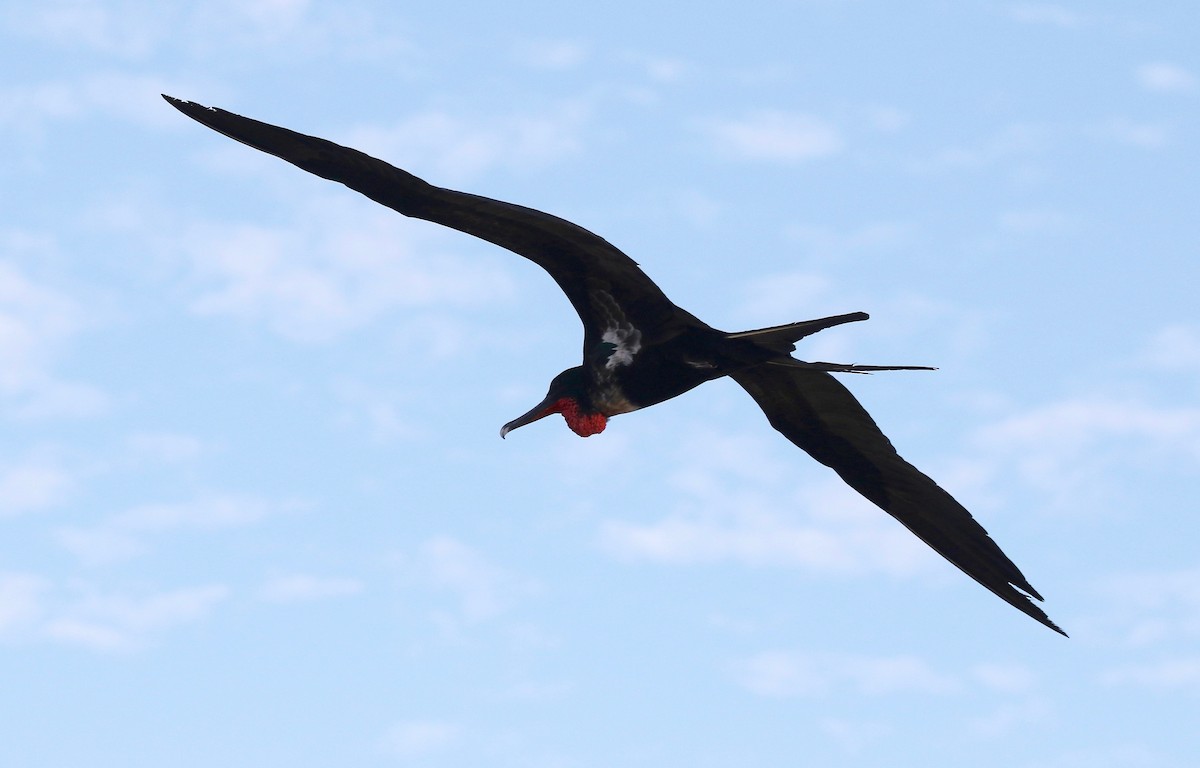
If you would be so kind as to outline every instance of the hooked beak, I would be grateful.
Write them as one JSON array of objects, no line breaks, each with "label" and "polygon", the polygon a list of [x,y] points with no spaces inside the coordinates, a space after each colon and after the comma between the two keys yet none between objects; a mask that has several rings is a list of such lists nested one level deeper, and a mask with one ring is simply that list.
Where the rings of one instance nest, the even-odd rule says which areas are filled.
[{"label": "hooked beak", "polygon": [[559,411],[555,407],[557,399],[556,395],[552,393],[526,413],[504,425],[499,432],[502,439],[511,431],[541,419]]}]

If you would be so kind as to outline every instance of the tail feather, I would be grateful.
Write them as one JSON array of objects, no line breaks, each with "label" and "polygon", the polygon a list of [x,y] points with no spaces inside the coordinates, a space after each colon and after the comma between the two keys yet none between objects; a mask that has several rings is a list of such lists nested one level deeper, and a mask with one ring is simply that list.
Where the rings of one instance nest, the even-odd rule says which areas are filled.
[{"label": "tail feather", "polygon": [[879,371],[908,370],[938,370],[934,367],[907,365],[867,365],[821,362],[809,362],[797,360],[790,358],[771,360],[766,364],[794,368],[831,372],[852,373],[869,373]]},{"label": "tail feather", "polygon": [[764,347],[778,351],[783,354],[790,354],[795,348],[795,343],[805,337],[834,326],[846,323],[867,320],[870,316],[862,311],[759,329],[727,334],[727,338],[738,338],[751,339],[756,343]]},{"label": "tail feather", "polygon": [[802,361],[789,357],[795,349],[795,343],[801,339],[825,329],[846,323],[867,320],[870,316],[862,311],[845,314],[759,329],[727,334],[726,338],[751,340],[757,345],[781,354],[779,358],[766,361],[771,365],[820,371],[848,373],[866,373],[893,370],[937,370],[927,366],[895,365],[866,365]]}]

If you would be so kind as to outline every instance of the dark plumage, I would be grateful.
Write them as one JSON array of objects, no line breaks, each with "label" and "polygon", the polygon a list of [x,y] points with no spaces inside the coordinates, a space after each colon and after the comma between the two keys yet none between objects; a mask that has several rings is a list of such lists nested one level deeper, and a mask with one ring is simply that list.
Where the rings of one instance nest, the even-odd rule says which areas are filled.
[{"label": "dark plumage", "polygon": [[918,366],[865,366],[799,361],[790,355],[801,338],[834,325],[868,319],[862,312],[738,333],[718,331],[672,303],[630,258],[602,238],[570,222],[530,208],[437,187],[387,163],[332,142],[164,95],[168,102],[188,116],[240,142],[283,159],[311,173],[341,183],[398,212],[466,232],[524,256],[546,270],[568,297],[584,325],[583,364],[556,376],[544,401],[503,427],[501,435],[552,413],[561,413],[573,430],[584,437],[604,430],[608,418],[670,399],[708,380],[729,375],[755,399],[774,428],[814,458],[837,472],[847,484],[892,516],[956,566],[1011,605],[1055,631],[1064,634],[1030,598],[1043,599],[967,510],[932,480],[901,458],[864,408],[830,372],[912,369]]}]

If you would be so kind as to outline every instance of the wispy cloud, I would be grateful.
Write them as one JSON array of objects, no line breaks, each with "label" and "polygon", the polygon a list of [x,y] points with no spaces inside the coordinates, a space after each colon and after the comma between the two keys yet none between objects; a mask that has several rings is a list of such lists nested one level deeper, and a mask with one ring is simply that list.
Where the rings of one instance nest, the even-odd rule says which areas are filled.
[{"label": "wispy cloud", "polygon": [[529,40],[518,43],[515,47],[515,57],[521,63],[536,69],[562,71],[574,69],[586,61],[590,52],[587,45],[577,40],[561,39],[551,40]]},{"label": "wispy cloud", "polygon": [[985,663],[975,666],[970,672],[972,677],[987,688],[1006,693],[1025,693],[1034,688],[1037,682],[1034,672],[1027,665],[1016,663]]},{"label": "wispy cloud", "polygon": [[9,464],[0,464],[0,518],[51,506],[61,501],[71,485],[71,479],[67,473],[54,464],[39,458],[31,457],[21,461]]},{"label": "wispy cloud", "polygon": [[255,225],[211,225],[198,228],[180,244],[195,265],[199,294],[192,304],[193,311],[206,315],[226,315],[264,321],[276,332],[299,341],[325,341],[372,322],[394,307],[475,306],[512,294],[511,282],[499,265],[469,264],[448,252],[444,235],[423,235],[397,215],[326,199],[319,214],[303,214],[286,227],[272,228]]},{"label": "wispy cloud", "polygon": [[[413,416],[419,410],[415,403],[407,402],[402,393],[370,386],[356,382],[343,382],[335,385],[335,393],[339,401],[338,422],[356,428],[363,428],[377,441],[418,437],[421,433]],[[417,332],[414,336],[423,336]]]},{"label": "wispy cloud", "polygon": [[145,504],[130,508],[115,515],[110,522],[113,526],[132,531],[158,531],[188,529],[200,530],[239,527],[257,522],[275,510],[276,506],[258,498],[233,496],[214,496],[202,500],[186,502]]},{"label": "wispy cloud", "polygon": [[987,714],[968,718],[968,728],[975,734],[982,737],[992,739],[1008,736],[1015,733],[1025,733],[1031,727],[1045,723],[1052,714],[1052,709],[1046,701],[1038,698],[1028,698],[1018,701],[1006,701]]},{"label": "wispy cloud", "polygon": [[43,612],[43,597],[50,587],[47,581],[37,576],[21,573],[0,573],[0,638],[10,637],[20,634],[36,621]]},{"label": "wispy cloud", "polygon": [[195,622],[208,616],[217,605],[229,596],[230,590],[222,585],[208,585],[140,595],[90,593],[69,602],[47,620],[41,631],[48,638],[61,643],[80,646],[99,651],[131,651],[142,647],[157,634],[178,625]]},{"label": "wispy cloud", "polygon": [[911,694],[943,694],[955,692],[961,686],[956,680],[933,669],[924,660],[911,656],[874,656],[834,653],[818,653],[797,650],[762,652],[740,660],[733,667],[734,679],[743,687],[757,695],[771,697],[816,697],[849,688],[860,694],[870,695]]},{"label": "wispy cloud", "polygon": [[114,118],[144,126],[160,127],[177,126],[178,121],[155,96],[164,91],[171,92],[179,83],[156,75],[134,74],[116,71],[98,71],[72,80],[50,80],[0,88],[0,131],[14,131],[18,136],[39,138],[48,125],[59,122],[96,120],[100,118]]},{"label": "wispy cloud", "polygon": [[1187,324],[1175,323],[1163,327],[1152,334],[1138,362],[1144,362],[1162,370],[1173,371],[1189,371],[1200,374],[1200,327]]},{"label": "wispy cloud", "polygon": [[[86,384],[65,381],[54,374],[53,367],[64,350],[84,326],[82,310],[67,295],[38,283],[13,263],[0,260],[0,361],[0,411],[16,417],[33,418],[92,415],[103,408],[105,399],[101,393]],[[16,233],[0,232],[0,244],[13,251],[30,250],[34,252],[49,246]]]},{"label": "wispy cloud", "polygon": [[381,750],[392,757],[407,760],[422,758],[450,747],[460,738],[462,728],[455,723],[439,720],[410,720],[397,723],[390,727],[380,740]]},{"label": "wispy cloud", "polygon": [[1073,29],[1081,26],[1088,20],[1084,15],[1060,5],[1045,3],[1018,3],[1007,7],[1009,17],[1018,22],[1027,24],[1052,26],[1064,29]]},{"label": "wispy cloud", "polygon": [[1058,210],[1046,208],[1023,208],[1004,211],[999,216],[999,225],[1007,231],[1025,234],[1037,234],[1061,231],[1070,225],[1072,218]]},{"label": "wispy cloud", "polygon": [[818,728],[829,737],[839,744],[844,751],[853,755],[859,754],[869,745],[879,741],[894,732],[895,728],[887,724],[871,721],[855,720],[839,717],[823,717],[817,723]]},{"label": "wispy cloud", "polygon": [[295,507],[295,502],[280,503],[249,496],[214,495],[191,501],[142,504],[114,513],[95,526],[61,526],[54,531],[58,544],[88,565],[100,565],[128,559],[149,550],[150,538],[181,530],[215,531],[252,525],[269,516]]},{"label": "wispy cloud", "polygon": [[1027,123],[1014,123],[1000,128],[990,135],[981,137],[972,142],[943,148],[926,157],[913,160],[908,165],[911,170],[919,174],[953,171],[971,171],[999,166],[1010,170],[1015,160],[1033,157],[1044,151],[1058,140],[1058,129],[1047,126]]},{"label": "wispy cloud", "polygon": [[823,573],[857,573],[879,571],[895,574],[910,574],[924,568],[923,557],[915,539],[890,523],[881,512],[876,522],[854,521],[843,525],[829,520],[820,524],[767,514],[755,515],[733,508],[728,515],[718,519],[681,514],[645,526],[608,520],[601,529],[601,546],[618,556],[670,564],[733,562],[745,565],[800,568]]},{"label": "wispy cloud", "polygon": [[4,13],[4,20],[18,33],[63,49],[88,51],[128,61],[147,59],[170,44],[174,50],[204,55],[216,49],[303,50],[306,55],[357,60],[391,56],[393,63],[411,48],[408,39],[382,17],[354,8],[330,8],[304,0],[224,0],[196,5],[155,3],[142,0],[57,0],[32,6],[13,6]]},{"label": "wispy cloud", "polygon": [[351,131],[340,142],[406,167],[418,167],[432,182],[440,185],[468,183],[497,168],[525,171],[568,157],[582,148],[592,112],[589,101],[576,99],[557,103],[539,112],[487,117],[463,116],[444,111],[429,111],[409,116],[389,126],[364,126]]},{"label": "wispy cloud", "polygon": [[[1130,446],[1141,445],[1139,457],[1146,462],[1151,456],[1184,464],[1193,464],[1200,459],[1200,408],[1180,407],[1158,407],[1134,400],[1095,397],[1070,399],[1032,408],[1005,418],[980,430],[977,438],[979,445],[1004,463],[1010,463],[1024,480],[1066,499],[1086,488],[1099,488],[1108,462],[1128,463]],[[1112,445],[1122,446],[1119,456],[1112,453]]]},{"label": "wispy cloud", "polygon": [[1103,682],[1113,685],[1127,685],[1158,690],[1175,690],[1182,689],[1200,692],[1200,656],[1186,656],[1166,659],[1157,662],[1120,666],[1106,672],[1102,677]]},{"label": "wispy cloud", "polygon": [[1200,635],[1200,567],[1169,570],[1113,573],[1096,585],[1096,593],[1104,595],[1103,612],[1091,620],[1094,635],[1127,647],[1140,648],[1162,647],[1182,641],[1190,643]]},{"label": "wispy cloud", "polygon": [[1161,149],[1168,144],[1171,136],[1171,130],[1169,126],[1160,122],[1150,122],[1120,117],[1108,120],[1094,128],[1093,132],[1103,140],[1147,150]]},{"label": "wispy cloud", "polygon": [[1197,85],[1196,76],[1183,67],[1170,63],[1161,61],[1144,64],[1137,69],[1137,78],[1140,85],[1147,90],[1158,92],[1189,92],[1195,90]]},{"label": "wispy cloud", "polygon": [[417,578],[455,596],[457,606],[452,616],[454,625],[473,624],[492,619],[509,610],[516,601],[533,590],[534,586],[531,582],[488,560],[482,553],[453,537],[441,536],[426,541],[421,547],[415,562]]},{"label": "wispy cloud", "polygon": [[649,80],[657,84],[669,84],[677,82],[683,79],[694,70],[694,66],[684,59],[657,55],[628,54],[627,58],[639,66]]},{"label": "wispy cloud", "polygon": [[162,591],[143,591],[139,593],[106,592],[80,582],[58,586],[43,578],[28,574],[0,573],[0,638],[20,642],[48,641],[99,651],[133,651],[144,647],[158,635],[176,626],[202,620],[229,596],[230,591],[225,585],[209,585]]},{"label": "wispy cloud", "polygon": [[771,325],[783,322],[782,318],[795,317],[797,312],[809,312],[834,293],[831,281],[823,275],[806,271],[790,271],[757,277],[747,280],[739,291],[744,297],[737,309],[737,317],[745,318],[744,322],[751,325],[755,323]]},{"label": "wispy cloud", "polygon": [[739,118],[709,120],[702,124],[702,129],[716,151],[737,157],[763,161],[799,162],[836,154],[844,148],[844,139],[833,125],[819,118],[806,114],[777,111],[761,111]]},{"label": "wispy cloud", "polygon": [[144,57],[156,47],[169,28],[170,16],[174,15],[169,6],[128,0],[116,3],[97,0],[57,0],[34,6],[13,6],[5,12],[5,21],[18,33],[63,48],[79,48],[122,58],[136,59]]},{"label": "wispy cloud", "polygon": [[307,574],[293,573],[272,576],[262,586],[259,591],[259,596],[268,602],[285,603],[306,602],[353,595],[362,591],[363,583],[355,579],[322,577]]},{"label": "wispy cloud", "polygon": [[131,460],[135,462],[175,463],[188,461],[200,456],[204,449],[203,443],[198,439],[189,435],[167,432],[146,431],[133,434],[128,437],[126,442]]},{"label": "wispy cloud", "polygon": [[[600,525],[601,548],[618,557],[680,565],[731,561],[745,565],[799,568],[821,573],[851,573],[880,572],[908,575],[925,569],[932,561],[918,540],[871,505],[818,465],[811,468],[814,479],[798,485],[764,446],[770,436],[709,435],[686,438],[669,482],[680,493],[676,508],[656,522],[634,523],[610,518]],[[798,453],[797,462],[807,458]]]}]

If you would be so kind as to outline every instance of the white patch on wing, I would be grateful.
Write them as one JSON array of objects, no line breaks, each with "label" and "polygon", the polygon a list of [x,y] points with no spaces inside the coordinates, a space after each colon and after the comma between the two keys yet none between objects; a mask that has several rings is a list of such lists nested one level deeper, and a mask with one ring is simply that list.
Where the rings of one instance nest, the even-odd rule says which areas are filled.
[{"label": "white patch on wing", "polygon": [[608,357],[605,363],[605,368],[610,371],[618,365],[625,366],[632,364],[634,356],[641,350],[641,332],[626,323],[623,327],[607,328],[602,337],[602,341],[612,345],[616,348]]},{"label": "white patch on wing", "polygon": [[627,366],[632,364],[634,356],[640,351],[642,334],[626,317],[621,307],[609,292],[598,286],[593,286],[589,292],[597,318],[602,320],[605,330],[601,338],[601,349],[606,345],[611,345],[615,349],[604,358],[604,370],[611,371],[618,366]]}]

